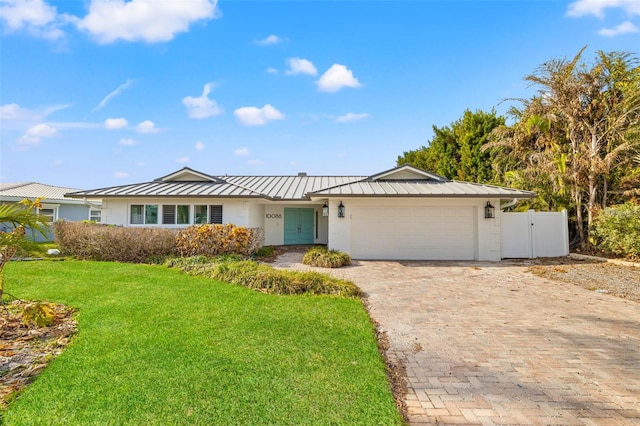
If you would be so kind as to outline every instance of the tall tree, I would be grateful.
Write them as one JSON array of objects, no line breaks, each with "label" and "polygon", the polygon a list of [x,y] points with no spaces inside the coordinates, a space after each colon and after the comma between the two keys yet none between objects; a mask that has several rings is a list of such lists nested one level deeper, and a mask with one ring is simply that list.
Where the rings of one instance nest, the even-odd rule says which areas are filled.
[{"label": "tall tree", "polygon": [[[521,100],[522,106],[513,126],[499,129],[494,133],[497,141],[486,146],[491,148],[500,145],[507,149],[500,154],[511,161],[518,156],[522,163],[518,169],[529,174],[536,172],[530,169],[534,167],[551,172],[548,176],[551,181],[557,180],[567,185],[576,224],[576,234],[581,245],[587,241],[596,210],[607,205],[612,185],[619,185],[635,168],[632,163],[633,154],[640,152],[640,68],[638,59],[629,53],[619,52],[598,52],[594,62],[590,64],[582,60],[584,48],[572,59],[553,59],[544,63],[532,74],[524,78],[539,90],[533,98]],[[497,163],[510,164],[505,159]]]},{"label": "tall tree", "polygon": [[487,143],[489,136],[494,129],[505,124],[504,117],[498,116],[494,110],[488,113],[480,110],[473,112],[466,110],[461,118],[447,126],[439,128],[433,125],[434,137],[427,146],[420,147],[416,150],[405,152],[397,158],[397,165],[408,164],[439,174],[448,178],[474,182],[486,182],[492,179],[492,152],[482,150],[483,145]]}]

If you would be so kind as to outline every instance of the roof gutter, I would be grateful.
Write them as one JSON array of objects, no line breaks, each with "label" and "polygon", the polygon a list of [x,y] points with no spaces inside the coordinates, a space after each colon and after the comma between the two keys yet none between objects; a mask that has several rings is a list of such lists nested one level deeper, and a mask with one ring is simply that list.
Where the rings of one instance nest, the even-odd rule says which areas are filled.
[{"label": "roof gutter", "polygon": [[518,203],[519,199],[517,198],[513,198],[512,200],[504,204],[502,204],[500,205],[500,209],[503,210],[507,208],[511,207]]}]

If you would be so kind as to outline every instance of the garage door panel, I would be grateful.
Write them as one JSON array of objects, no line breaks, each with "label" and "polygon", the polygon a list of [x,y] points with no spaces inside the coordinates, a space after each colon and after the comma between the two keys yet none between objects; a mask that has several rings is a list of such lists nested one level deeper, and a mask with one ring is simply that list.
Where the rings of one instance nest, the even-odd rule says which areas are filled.
[{"label": "garage door panel", "polygon": [[474,260],[476,253],[476,214],[475,207],[439,207],[408,206],[391,208],[369,207],[354,208],[352,215],[352,256],[357,259],[438,260]]}]

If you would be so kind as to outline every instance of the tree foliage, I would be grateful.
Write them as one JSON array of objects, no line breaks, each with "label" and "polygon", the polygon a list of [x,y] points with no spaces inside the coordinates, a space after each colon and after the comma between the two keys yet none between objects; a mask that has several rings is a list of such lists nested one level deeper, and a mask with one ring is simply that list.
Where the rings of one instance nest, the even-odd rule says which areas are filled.
[{"label": "tree foliage", "polygon": [[637,188],[640,173],[634,157],[640,153],[640,63],[637,57],[625,52],[598,52],[592,62],[583,61],[584,48],[571,59],[553,59],[544,63],[533,73],[524,78],[538,91],[531,99],[521,99],[519,108],[512,108],[513,125],[499,127],[494,133],[494,141],[484,146],[497,154],[495,164],[501,177],[507,182],[509,176],[518,176],[524,187],[537,191],[550,208],[568,207],[574,219],[577,241],[582,245],[588,240],[596,210],[611,204],[624,201],[625,195]]},{"label": "tree foliage", "polygon": [[486,182],[493,179],[492,165],[492,152],[481,149],[488,141],[488,137],[494,129],[505,124],[504,117],[498,116],[494,110],[488,113],[480,110],[473,112],[467,109],[461,118],[447,126],[439,128],[433,125],[434,137],[427,146],[420,147],[416,150],[405,152],[397,158],[397,165],[407,164],[442,175],[450,179],[455,179],[472,182]]}]

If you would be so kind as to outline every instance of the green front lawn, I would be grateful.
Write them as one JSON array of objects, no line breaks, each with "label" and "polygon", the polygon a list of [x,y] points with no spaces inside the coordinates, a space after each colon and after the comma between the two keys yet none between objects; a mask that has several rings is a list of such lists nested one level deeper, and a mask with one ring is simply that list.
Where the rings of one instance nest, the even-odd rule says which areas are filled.
[{"label": "green front lawn", "polygon": [[38,299],[64,303],[78,309],[79,331],[72,343],[3,413],[4,424],[129,424],[133,425],[174,424],[400,424],[370,321],[360,300],[326,297],[269,295],[156,266],[74,261],[42,262],[13,262],[6,267],[7,292],[24,299]]}]

